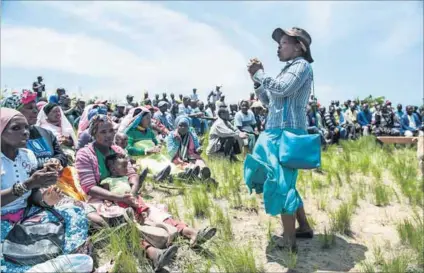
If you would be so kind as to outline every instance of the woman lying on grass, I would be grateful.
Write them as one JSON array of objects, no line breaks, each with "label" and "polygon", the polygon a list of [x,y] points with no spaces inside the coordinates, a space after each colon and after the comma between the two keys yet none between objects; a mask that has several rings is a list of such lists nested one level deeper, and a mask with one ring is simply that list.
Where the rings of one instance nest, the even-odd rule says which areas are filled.
[{"label": "woman lying on grass", "polygon": [[[125,214],[133,215],[133,208],[136,212],[138,221],[143,224],[145,215],[149,216],[149,207],[138,194],[141,185],[146,175],[139,177],[136,173],[132,165],[124,155],[125,153],[121,148],[113,144],[115,133],[112,122],[106,115],[98,115],[93,118],[90,123],[90,134],[94,137],[94,142],[83,148],[78,151],[77,156],[76,166],[83,190],[90,196],[88,203],[93,205],[96,209],[98,213],[111,222],[112,219],[117,218]],[[167,216],[162,219],[162,221],[177,228],[178,232],[185,237],[190,239],[191,245],[199,244],[213,237],[216,231],[214,228],[209,228],[199,231],[190,228],[186,225]],[[155,269],[159,269],[169,263],[175,255],[177,250],[175,246],[162,250],[155,248],[146,241],[140,243],[146,251],[147,255],[153,262]],[[100,223],[107,227],[106,222]]]}]

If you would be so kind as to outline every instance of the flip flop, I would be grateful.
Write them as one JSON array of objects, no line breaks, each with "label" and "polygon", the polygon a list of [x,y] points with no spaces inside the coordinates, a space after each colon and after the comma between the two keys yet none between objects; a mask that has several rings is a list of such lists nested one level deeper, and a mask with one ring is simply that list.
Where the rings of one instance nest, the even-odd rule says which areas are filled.
[{"label": "flip flop", "polygon": [[200,245],[206,242],[215,236],[217,229],[213,227],[207,227],[199,231],[194,241],[191,245],[191,247],[193,247],[197,245]]},{"label": "flip flop", "polygon": [[154,263],[154,271],[156,272],[163,268],[165,266],[169,264],[175,256],[177,254],[178,248],[178,247],[174,245],[169,247],[165,250],[160,250],[160,252],[156,261],[152,262]]}]

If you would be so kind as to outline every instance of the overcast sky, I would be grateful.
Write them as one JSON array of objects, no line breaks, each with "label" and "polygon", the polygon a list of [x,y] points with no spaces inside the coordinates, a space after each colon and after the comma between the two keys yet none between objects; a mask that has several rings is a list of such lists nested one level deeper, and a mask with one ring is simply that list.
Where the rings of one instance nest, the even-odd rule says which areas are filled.
[{"label": "overcast sky", "polygon": [[97,95],[108,98],[123,99],[127,93],[133,93],[137,99],[141,98],[143,90],[148,90],[150,94],[169,92],[188,94],[195,86],[203,99],[216,84],[221,84],[230,101],[235,101],[248,96],[253,88],[245,66],[251,57],[257,57],[263,61],[267,74],[275,76],[285,64],[279,62],[276,54],[277,44],[270,38],[274,27],[288,28],[295,26],[305,28],[311,35],[313,40],[311,49],[314,60],[315,92],[321,101],[326,103],[333,99],[344,100],[351,97],[384,96],[396,103],[411,104],[421,104],[423,97],[423,1],[387,1],[325,2],[321,1],[277,2],[210,2],[206,1],[192,2],[154,2],[48,1],[6,2],[2,1],[1,25],[1,87],[29,88],[38,75],[44,76],[47,90],[52,91],[59,87],[64,87],[72,94],[80,87],[85,97]]}]

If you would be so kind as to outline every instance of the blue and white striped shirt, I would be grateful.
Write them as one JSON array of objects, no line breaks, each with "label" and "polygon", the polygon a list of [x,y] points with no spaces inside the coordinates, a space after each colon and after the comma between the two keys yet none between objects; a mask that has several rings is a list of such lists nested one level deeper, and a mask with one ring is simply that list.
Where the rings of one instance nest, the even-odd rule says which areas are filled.
[{"label": "blue and white striped shirt", "polygon": [[311,65],[301,56],[287,63],[279,75],[275,78],[270,77],[265,74],[263,70],[258,70],[253,77],[254,81],[261,85],[255,91],[257,96],[261,102],[269,108],[269,112],[266,125],[266,129],[282,128],[301,129],[306,129],[306,107],[310,96],[313,77],[313,73]]}]

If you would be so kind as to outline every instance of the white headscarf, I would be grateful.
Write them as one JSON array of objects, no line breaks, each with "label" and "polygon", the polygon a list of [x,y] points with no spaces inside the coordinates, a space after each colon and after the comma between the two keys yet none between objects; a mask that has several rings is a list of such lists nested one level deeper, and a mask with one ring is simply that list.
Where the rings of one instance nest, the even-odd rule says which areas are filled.
[{"label": "white headscarf", "polygon": [[72,126],[64,114],[63,110],[58,106],[60,110],[61,114],[61,126],[59,127],[48,122],[47,117],[47,116],[44,111],[44,105],[39,112],[37,117],[37,121],[36,125],[41,127],[42,128],[52,131],[55,136],[59,139],[62,136],[71,137],[73,141],[74,145],[77,145],[77,140],[76,135]]}]

